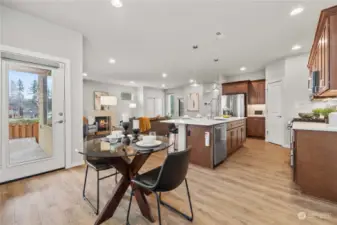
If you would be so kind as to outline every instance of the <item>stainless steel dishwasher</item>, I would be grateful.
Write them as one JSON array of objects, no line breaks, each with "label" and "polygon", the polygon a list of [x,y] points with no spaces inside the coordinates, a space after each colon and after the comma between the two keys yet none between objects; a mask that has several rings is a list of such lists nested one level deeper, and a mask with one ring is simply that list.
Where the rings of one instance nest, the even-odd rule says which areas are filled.
[{"label": "stainless steel dishwasher", "polygon": [[217,166],[218,165],[225,160],[227,156],[226,141],[226,136],[227,138],[226,131],[226,123],[222,123],[214,126],[214,135],[213,158],[214,156],[213,162],[214,166]]}]

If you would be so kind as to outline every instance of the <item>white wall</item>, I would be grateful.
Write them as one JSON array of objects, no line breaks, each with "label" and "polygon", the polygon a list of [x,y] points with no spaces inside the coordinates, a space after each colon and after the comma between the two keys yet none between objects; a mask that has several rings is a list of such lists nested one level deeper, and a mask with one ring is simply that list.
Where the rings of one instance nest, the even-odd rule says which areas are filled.
[{"label": "white wall", "polygon": [[265,79],[265,70],[251,73],[245,73],[241,75],[223,75],[219,77],[219,81],[221,85],[223,83],[234,82],[248,80],[258,80]]},{"label": "white wall", "polygon": [[280,60],[282,61],[277,61],[272,63],[267,66],[265,70],[266,78],[266,82],[272,82],[280,80],[284,78],[285,74],[285,60]]},{"label": "white wall", "polygon": [[[275,62],[271,64],[266,67],[266,80],[267,84],[278,80],[282,80],[283,84],[282,91],[282,101],[281,106],[282,112],[281,112],[283,120],[284,146],[289,146],[290,142],[290,135],[287,129],[287,123],[294,118],[297,117],[299,112],[311,112],[313,108],[321,107],[325,107],[326,103],[320,102],[315,102],[311,101],[309,97],[308,82],[308,78],[309,72],[307,68],[307,64],[309,55],[305,54],[299,56],[291,57]],[[268,118],[266,118],[267,125],[266,128],[268,131]],[[267,93],[267,99],[268,97],[268,91]]]},{"label": "white wall", "polygon": [[[94,91],[101,91],[108,92],[109,94],[117,97],[117,106],[111,106],[110,111],[114,112],[116,120],[114,124],[119,124],[120,119],[121,121],[122,114],[127,114],[131,117],[133,116],[137,116],[138,106],[139,105],[137,97],[136,98],[137,92],[137,88],[133,87],[113,84],[104,83],[93,81],[87,80],[83,80],[83,98],[84,102],[83,107],[84,116],[88,116],[89,113],[94,110]],[[133,94],[134,100],[131,101],[121,100],[121,92],[129,92]],[[137,103],[137,109],[130,109],[129,106],[130,102]]]},{"label": "white wall", "polygon": [[[70,135],[66,137],[71,141],[71,146],[72,150],[77,149],[75,148],[81,149],[83,145],[82,126],[82,109],[83,99],[82,95],[83,91],[82,73],[83,63],[83,38],[80,33],[64,28],[48,22],[42,19],[7,8],[0,6],[2,9],[2,36],[2,44],[31,51],[68,59],[71,61],[71,69],[70,73],[71,77],[71,129]],[[81,156],[74,151],[72,151],[71,159],[71,163],[75,165],[83,161]]]},{"label": "white wall", "polygon": [[0,44],[2,44],[2,23],[3,11],[2,13],[3,9],[1,5],[0,6]]}]

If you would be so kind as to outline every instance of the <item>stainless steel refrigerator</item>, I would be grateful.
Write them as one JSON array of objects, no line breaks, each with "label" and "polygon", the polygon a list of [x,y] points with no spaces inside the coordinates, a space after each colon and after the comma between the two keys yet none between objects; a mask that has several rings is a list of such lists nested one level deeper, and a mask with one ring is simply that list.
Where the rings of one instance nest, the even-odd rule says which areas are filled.
[{"label": "stainless steel refrigerator", "polygon": [[244,117],[245,115],[245,94],[236,94],[232,95],[223,95],[221,98],[221,114],[228,114],[233,116],[234,117]]}]

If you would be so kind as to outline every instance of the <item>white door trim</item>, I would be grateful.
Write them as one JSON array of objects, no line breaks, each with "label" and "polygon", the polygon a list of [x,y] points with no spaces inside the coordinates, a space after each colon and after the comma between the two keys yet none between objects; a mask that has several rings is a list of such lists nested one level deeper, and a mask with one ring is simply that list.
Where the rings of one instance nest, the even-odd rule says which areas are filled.
[{"label": "white door trim", "polygon": [[[65,96],[71,96],[71,78],[70,74],[71,68],[71,62],[69,59],[57,57],[37,52],[22,49],[4,45],[0,45],[0,52],[8,52],[16,54],[28,56],[63,63],[65,66]],[[72,142],[71,111],[71,97],[66,97],[64,107],[65,105],[65,168],[69,168],[73,167],[72,163],[72,151],[73,153],[72,146]],[[0,136],[1,141],[2,136]]]}]

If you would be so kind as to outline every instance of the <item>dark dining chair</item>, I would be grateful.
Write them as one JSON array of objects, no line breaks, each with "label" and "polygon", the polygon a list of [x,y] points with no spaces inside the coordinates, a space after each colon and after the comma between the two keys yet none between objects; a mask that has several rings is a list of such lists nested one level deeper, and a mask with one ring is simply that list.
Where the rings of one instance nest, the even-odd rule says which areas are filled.
[{"label": "dark dining chair", "polygon": [[[110,177],[115,176],[115,183],[117,183],[117,175],[118,173],[116,169],[115,173],[103,177],[99,177],[99,172],[101,171],[108,170],[113,168],[115,168],[106,162],[106,161],[98,159],[87,159],[86,162],[87,166],[86,167],[84,184],[83,189],[83,199],[87,201],[88,202],[90,207],[94,210],[95,214],[98,215],[99,213],[99,209],[100,187],[100,181]],[[95,170],[97,174],[97,178],[96,182],[97,188],[96,207],[93,205],[91,201],[87,198],[85,193],[86,191],[86,187],[88,172],[89,167]]]},{"label": "dark dining chair", "polygon": [[[187,180],[186,175],[188,170],[190,147],[187,150],[170,153],[167,156],[163,165],[147,172],[137,176],[131,180],[133,189],[132,189],[127,215],[127,225],[129,225],[129,216],[132,202],[132,198],[134,194],[135,189],[142,188],[150,191],[155,194],[157,199],[158,213],[159,224],[161,225],[161,218],[160,205],[164,206],[184,217],[189,221],[193,221],[193,212],[189,189]],[[171,191],[177,188],[184,180],[185,182],[190,209],[191,217],[183,213],[167,203],[161,200],[161,193]]]}]

